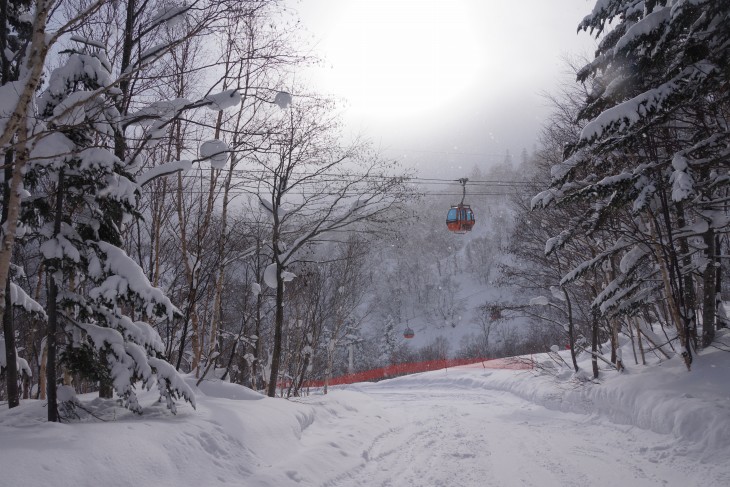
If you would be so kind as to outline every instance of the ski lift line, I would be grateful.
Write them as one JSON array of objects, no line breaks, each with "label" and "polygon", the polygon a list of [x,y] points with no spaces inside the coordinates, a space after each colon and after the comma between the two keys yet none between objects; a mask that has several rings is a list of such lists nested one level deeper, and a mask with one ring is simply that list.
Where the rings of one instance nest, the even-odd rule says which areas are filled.
[{"label": "ski lift line", "polygon": [[[478,188],[481,187],[534,187],[533,183],[517,181],[485,181],[481,182],[467,183],[467,186]],[[428,182],[416,180],[404,180],[399,183],[411,185],[412,184],[422,184],[428,186],[453,186],[453,182]],[[368,178],[366,177],[356,182],[374,182],[387,181],[387,178]],[[296,184],[316,184],[321,181],[301,181]],[[194,175],[183,175],[183,178],[188,179],[199,179],[199,177]],[[255,181],[257,180],[251,177],[250,181]]]},{"label": "ski lift line", "polygon": [[[412,178],[396,176],[383,176],[350,174],[302,173],[296,173],[291,176],[300,177],[325,176],[334,178],[349,177],[356,177],[364,181],[381,180],[395,180],[400,179],[402,183],[413,184],[413,183],[428,184],[454,185],[460,181],[456,180],[437,179],[425,178]],[[476,185],[534,185],[535,182],[514,180],[469,180],[466,184],[471,186]],[[248,174],[254,173],[257,174],[266,174],[270,171],[250,171],[240,170],[241,173]],[[188,174],[184,174],[183,177],[188,178],[198,178],[198,176]],[[201,168],[195,168],[196,171],[207,171],[207,169]],[[239,172],[238,169],[233,171]]]},{"label": "ski lift line", "polygon": [[496,153],[474,152],[445,151],[415,149],[383,148],[382,151],[387,152],[405,153],[434,154],[456,156],[478,156],[494,158],[494,157],[505,158],[506,153]]},{"label": "ski lift line", "polygon": [[[469,192],[470,195],[500,194],[527,193],[532,194],[534,190],[533,186],[513,185],[484,185]],[[237,191],[244,192],[259,192],[262,188],[261,184],[253,184],[253,181],[241,181],[233,183],[229,189],[229,194]],[[453,190],[440,190],[436,188],[419,190],[416,188],[413,193],[419,194],[453,196],[462,196],[463,192],[456,192]],[[312,181],[305,184],[299,184],[304,192],[310,192],[319,193],[321,188],[328,183],[338,182],[336,181],[322,181],[316,182]],[[368,186],[361,186],[368,181],[362,181],[357,185],[350,185],[351,190],[361,189],[365,190]],[[208,193],[210,190],[190,189],[186,192],[199,192]],[[190,177],[191,180],[199,181],[200,178]],[[262,187],[270,187],[268,183]],[[221,186],[218,191],[223,190]]]},{"label": "ski lift line", "polygon": [[[506,181],[500,180],[477,180],[467,179],[466,182],[467,185],[474,184],[534,184],[529,181],[521,180]],[[453,179],[431,178],[410,178],[410,180],[421,182],[436,182],[450,184],[462,184],[460,179]]]},{"label": "ski lift line", "polygon": [[[430,178],[401,176],[373,175],[353,173],[346,173],[346,174],[326,172],[304,172],[300,173],[293,173],[289,177],[299,177],[320,176],[341,177],[345,176],[359,178],[365,180],[400,180],[405,183],[431,183],[454,184],[461,184],[459,179]],[[524,185],[533,185],[533,182],[524,180],[479,180],[467,179],[466,185],[473,185],[485,184],[504,185],[515,184]],[[271,174],[272,171],[261,169],[233,169],[226,168],[219,170],[222,172],[232,172],[236,174]],[[188,171],[208,172],[211,168],[195,167]],[[183,177],[194,177],[188,175]]]},{"label": "ski lift line", "polygon": [[[532,186],[514,185],[483,185],[485,186],[478,187],[477,192],[471,192],[468,194],[477,195],[488,193],[497,192],[496,190],[501,189],[506,190],[498,193],[501,194],[510,190],[531,190]],[[234,183],[229,191],[244,190],[248,189],[255,190],[261,189],[258,185],[256,186]],[[443,192],[433,190],[427,191],[415,191],[420,194],[430,194],[455,195],[461,195],[461,193]],[[305,184],[301,184],[301,186],[311,186],[317,183],[313,181]],[[198,181],[199,179],[191,176],[189,179]],[[325,181],[319,181],[320,186]]]},{"label": "ski lift line", "polygon": [[[508,187],[509,186],[534,186],[533,182],[525,181],[478,180],[474,181],[470,180],[466,184],[470,186]],[[333,174],[302,173],[291,176],[300,177],[307,177],[316,175],[320,176],[337,177],[347,176],[360,178],[362,182],[369,181],[380,181],[395,180],[401,178],[397,176],[373,176],[352,174],[342,175]],[[458,180],[433,179],[425,178],[402,178],[401,183],[408,184],[447,185],[454,185]],[[235,170],[244,173],[261,173],[259,174],[270,173],[267,171],[257,171]],[[198,179],[198,176],[186,174],[181,177],[191,179]],[[306,181],[299,183],[313,184],[318,181]],[[206,169],[200,168],[196,168],[193,170],[206,171]]]},{"label": "ski lift line", "polygon": [[[470,193],[470,196],[504,196],[521,195],[530,196],[534,194],[530,192],[518,192],[490,192]],[[342,192],[292,192],[288,194],[295,196],[342,196]],[[438,197],[448,197],[453,196],[460,197],[463,193],[448,193],[426,192],[418,192],[415,196]],[[257,188],[253,188],[249,190],[236,189],[227,191],[229,196],[250,195],[258,195]],[[202,195],[206,195],[210,192],[206,190],[184,190],[185,194]],[[221,189],[218,193],[223,193]],[[353,197],[357,194],[353,192]]]},{"label": "ski lift line", "polygon": [[[479,188],[475,191],[471,191],[469,195],[476,195],[493,193],[504,194],[511,194],[517,192],[524,192],[532,194],[533,192],[531,187],[515,186],[484,186]],[[440,191],[435,188],[434,189],[421,191],[415,190],[415,193],[420,194],[445,195],[453,195],[460,196],[463,194],[451,191]],[[229,190],[229,192],[235,191],[256,190],[262,189],[259,186],[235,184]],[[314,183],[305,186],[310,186],[309,192],[318,192],[316,187],[312,188]],[[356,186],[349,186],[355,190]],[[208,189],[203,192],[207,193]],[[223,191],[221,187],[219,191]],[[304,188],[305,185],[300,185]],[[190,190],[193,191],[200,191],[198,190]]]}]

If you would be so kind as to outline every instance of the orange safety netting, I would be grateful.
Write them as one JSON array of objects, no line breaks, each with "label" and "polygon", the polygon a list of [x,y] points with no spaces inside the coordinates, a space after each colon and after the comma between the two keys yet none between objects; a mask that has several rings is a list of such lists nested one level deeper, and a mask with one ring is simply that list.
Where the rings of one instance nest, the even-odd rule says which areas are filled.
[{"label": "orange safety netting", "polygon": [[[330,386],[363,382],[371,382],[394,377],[422,372],[458,367],[502,369],[524,370],[532,368],[531,359],[502,358],[504,359],[447,359],[392,365],[385,367],[346,375],[332,378],[328,381]],[[307,380],[302,387],[311,387],[315,388],[324,386],[324,380]],[[285,386],[289,384],[281,384]]]}]

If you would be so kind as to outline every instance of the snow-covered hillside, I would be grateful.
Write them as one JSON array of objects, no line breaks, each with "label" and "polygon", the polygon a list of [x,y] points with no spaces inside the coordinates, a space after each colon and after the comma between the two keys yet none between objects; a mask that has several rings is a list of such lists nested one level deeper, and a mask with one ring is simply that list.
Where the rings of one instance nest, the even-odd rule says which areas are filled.
[{"label": "snow-covered hillside", "polygon": [[[139,394],[145,413],[138,416],[112,402],[86,397],[78,421],[64,424],[47,423],[42,401],[22,401],[20,408],[0,410],[0,465],[4,485],[110,486],[186,486],[219,485],[268,486],[382,486],[585,485],[701,485],[705,487],[730,485],[730,353],[708,349],[697,359],[692,372],[688,372],[679,356],[653,367],[629,366],[624,373],[604,371],[601,383],[581,382],[568,373],[484,369],[481,364],[414,375],[371,384],[357,384],[292,400],[266,398],[235,384],[205,381],[196,389],[197,410],[182,404],[176,417],[171,415],[152,392]],[[553,362],[545,355],[533,357],[541,363]]]}]

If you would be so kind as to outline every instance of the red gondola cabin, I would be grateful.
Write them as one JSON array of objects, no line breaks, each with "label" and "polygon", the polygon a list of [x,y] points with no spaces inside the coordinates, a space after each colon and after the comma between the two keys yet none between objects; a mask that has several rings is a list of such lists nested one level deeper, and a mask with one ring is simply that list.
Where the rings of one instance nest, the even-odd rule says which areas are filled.
[{"label": "red gondola cabin", "polygon": [[456,206],[452,206],[447,215],[446,223],[449,231],[462,234],[472,230],[475,223],[475,219],[474,214],[469,205],[460,204]]}]

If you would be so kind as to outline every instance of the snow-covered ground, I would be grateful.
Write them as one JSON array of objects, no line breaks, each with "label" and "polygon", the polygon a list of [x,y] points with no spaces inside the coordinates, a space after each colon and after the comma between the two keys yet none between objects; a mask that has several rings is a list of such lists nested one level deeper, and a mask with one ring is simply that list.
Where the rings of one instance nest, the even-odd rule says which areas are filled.
[{"label": "snow-covered ground", "polygon": [[601,384],[578,384],[566,374],[539,375],[534,372],[484,369],[481,364],[408,376],[372,384],[357,384],[295,400],[269,399],[234,384],[205,382],[196,391],[198,409],[182,404],[176,417],[171,415],[151,392],[139,395],[146,412],[139,417],[110,402],[87,398],[85,405],[98,419],[81,410],[79,422],[60,424],[46,424],[44,403],[24,400],[18,409],[0,408],[0,484],[23,486],[193,486],[224,485],[251,486],[519,486],[523,485],[730,486],[730,354],[712,349],[697,358],[692,372],[687,372],[679,357],[652,367],[629,366],[625,373],[606,372]]}]

